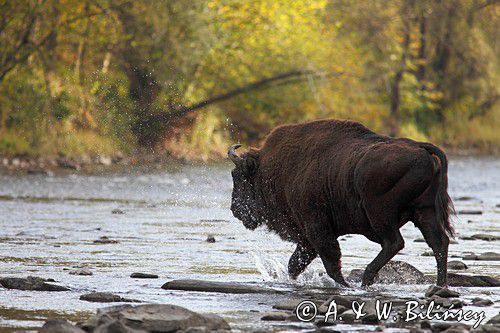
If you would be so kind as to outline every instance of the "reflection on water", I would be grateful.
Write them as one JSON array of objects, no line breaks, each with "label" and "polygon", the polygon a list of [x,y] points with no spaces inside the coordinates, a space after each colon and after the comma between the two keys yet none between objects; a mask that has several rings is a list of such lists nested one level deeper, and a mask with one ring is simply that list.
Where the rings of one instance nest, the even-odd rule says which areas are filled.
[{"label": "reflection on water", "polygon": [[[259,319],[259,314],[248,314],[249,310],[268,310],[276,300],[260,295],[227,295],[165,291],[159,287],[170,278],[192,278],[225,281],[239,281],[288,289],[334,287],[334,283],[326,276],[319,260],[315,260],[311,266],[297,281],[290,282],[286,273],[287,262],[294,246],[263,230],[247,231],[229,212],[231,188],[229,165],[206,167],[186,167],[180,170],[139,175],[112,175],[100,176],[78,175],[47,177],[31,175],[23,176],[0,176],[0,271],[2,276],[37,276],[51,278],[71,288],[71,292],[58,293],[32,292],[0,289],[0,326],[36,326],[45,315],[32,310],[42,310],[58,314],[86,313],[104,305],[79,301],[79,295],[92,291],[105,291],[151,302],[173,303],[200,311],[221,313],[236,325],[245,326],[244,321]],[[455,225],[459,236],[486,233],[500,235],[500,172],[500,159],[457,159],[450,162],[450,191],[453,197],[470,196],[472,200],[454,202],[458,209],[481,209],[483,215],[461,215],[456,218]],[[343,252],[343,268],[346,275],[353,268],[363,268],[378,252],[379,246],[359,236],[343,236],[340,241]],[[402,230],[406,243],[405,249],[395,258],[412,263],[426,274],[435,274],[434,258],[420,255],[428,249],[426,244],[412,241],[422,235],[409,223]],[[458,256],[467,251],[478,253],[500,250],[497,242],[458,239],[458,244],[450,245],[450,256]],[[375,285],[373,290],[406,296],[421,296],[426,286],[391,286]],[[468,273],[499,275],[500,262],[480,262],[468,262]],[[492,300],[500,300],[500,288],[460,288],[466,300],[486,292]],[[156,273],[161,277],[156,280],[137,280],[129,277],[132,272]],[[67,270],[85,266],[93,272],[92,276],[69,275]],[[119,242],[114,244],[94,244],[102,235]],[[208,235],[215,236],[216,243],[205,242]],[[121,209],[126,214],[112,214],[115,209]],[[29,313],[25,318],[13,314]],[[359,289],[344,291],[356,294]],[[491,308],[490,315],[499,311]]]}]

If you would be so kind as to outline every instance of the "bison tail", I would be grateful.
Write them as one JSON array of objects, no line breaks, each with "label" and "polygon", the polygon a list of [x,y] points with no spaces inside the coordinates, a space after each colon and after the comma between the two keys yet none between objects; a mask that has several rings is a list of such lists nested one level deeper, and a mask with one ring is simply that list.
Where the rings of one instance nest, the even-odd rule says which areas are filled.
[{"label": "bison tail", "polygon": [[421,147],[425,149],[436,159],[438,170],[437,189],[435,201],[435,208],[438,221],[443,228],[450,237],[454,237],[455,233],[450,221],[450,215],[456,214],[453,203],[447,191],[448,185],[448,178],[447,173],[448,165],[447,158],[443,151],[431,144],[425,143],[421,143]]}]

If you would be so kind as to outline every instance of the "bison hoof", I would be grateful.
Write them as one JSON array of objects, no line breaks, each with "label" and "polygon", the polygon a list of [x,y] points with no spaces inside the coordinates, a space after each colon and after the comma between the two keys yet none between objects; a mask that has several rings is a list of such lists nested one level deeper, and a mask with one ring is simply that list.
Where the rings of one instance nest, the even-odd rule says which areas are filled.
[{"label": "bison hoof", "polygon": [[361,286],[364,287],[366,287],[372,285],[374,282],[374,276],[367,276],[366,273],[364,277],[363,277]]}]

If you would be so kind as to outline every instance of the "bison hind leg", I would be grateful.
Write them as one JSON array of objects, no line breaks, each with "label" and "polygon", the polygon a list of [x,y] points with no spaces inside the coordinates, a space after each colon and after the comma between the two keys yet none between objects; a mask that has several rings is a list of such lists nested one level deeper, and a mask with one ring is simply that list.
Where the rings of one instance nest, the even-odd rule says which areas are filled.
[{"label": "bison hind leg", "polygon": [[382,236],[382,249],[376,257],[366,268],[363,277],[362,282],[362,286],[367,286],[373,284],[375,276],[381,268],[391,260],[404,246],[404,240],[398,228],[397,230],[389,232]]},{"label": "bison hind leg", "polygon": [[317,256],[315,250],[308,246],[304,246],[300,244],[298,244],[288,263],[288,271],[290,278],[295,280],[307,267]]},{"label": "bison hind leg", "polygon": [[438,273],[437,280],[437,284],[440,286],[447,286],[447,261],[448,255],[449,237],[441,224],[439,224],[434,207],[424,208],[417,209],[415,213],[416,217],[415,223],[422,233],[427,243],[433,251],[436,260]]}]

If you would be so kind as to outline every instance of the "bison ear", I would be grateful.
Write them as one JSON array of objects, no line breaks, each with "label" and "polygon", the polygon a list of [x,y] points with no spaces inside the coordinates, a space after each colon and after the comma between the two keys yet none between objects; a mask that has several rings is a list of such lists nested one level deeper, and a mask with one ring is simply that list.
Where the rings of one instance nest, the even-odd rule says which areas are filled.
[{"label": "bison ear", "polygon": [[256,159],[252,156],[248,156],[244,161],[244,168],[247,175],[252,176],[255,174],[258,168],[258,163]]}]

